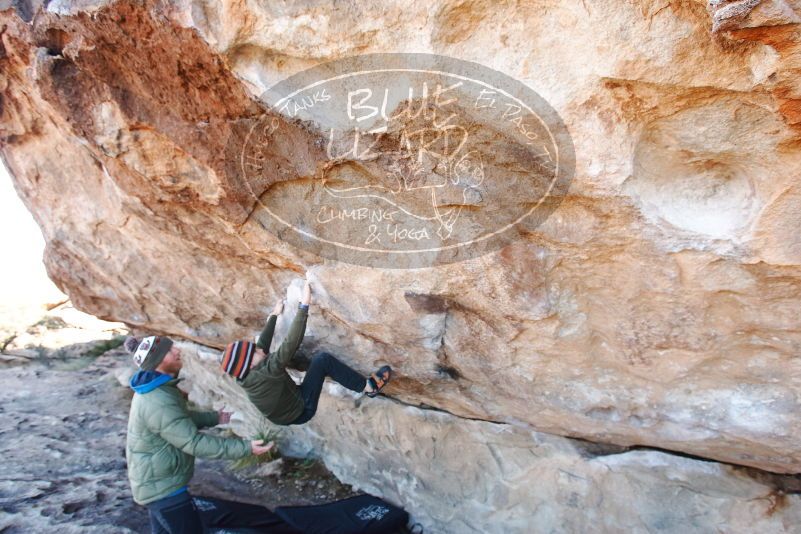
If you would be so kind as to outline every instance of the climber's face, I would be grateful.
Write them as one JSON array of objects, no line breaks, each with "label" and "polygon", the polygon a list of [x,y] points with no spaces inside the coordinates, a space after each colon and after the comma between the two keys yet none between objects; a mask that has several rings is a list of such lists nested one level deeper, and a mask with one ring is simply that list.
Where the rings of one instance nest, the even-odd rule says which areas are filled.
[{"label": "climber's face", "polygon": [[177,376],[182,367],[181,352],[174,344],[158,367],[157,370],[163,373]]},{"label": "climber's face", "polygon": [[264,351],[260,348],[256,348],[254,352],[253,360],[251,366],[251,367],[256,365],[258,364],[266,358],[266,355]]}]

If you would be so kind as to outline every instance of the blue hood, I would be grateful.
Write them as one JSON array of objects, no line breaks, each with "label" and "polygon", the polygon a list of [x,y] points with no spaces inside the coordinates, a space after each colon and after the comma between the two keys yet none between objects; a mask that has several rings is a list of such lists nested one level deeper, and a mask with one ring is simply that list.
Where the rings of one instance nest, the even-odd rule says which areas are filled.
[{"label": "blue hood", "polygon": [[146,371],[140,370],[133,375],[130,381],[130,386],[136,393],[143,394],[150,392],[174,378],[171,375],[165,374],[155,371]]}]

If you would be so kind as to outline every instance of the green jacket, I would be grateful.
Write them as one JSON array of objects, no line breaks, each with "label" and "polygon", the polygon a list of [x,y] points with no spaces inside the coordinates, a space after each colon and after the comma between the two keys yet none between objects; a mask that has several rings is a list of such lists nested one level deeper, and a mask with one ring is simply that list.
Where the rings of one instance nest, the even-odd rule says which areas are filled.
[{"label": "green jacket", "polygon": [[256,344],[269,355],[257,365],[252,368],[244,380],[239,382],[252,403],[274,424],[287,425],[299,417],[304,409],[304,402],[298,387],[286,371],[286,367],[303,340],[308,314],[307,308],[299,308],[286,337],[276,352],[268,353],[275,327],[276,316],[271,315]]},{"label": "green jacket", "polygon": [[139,371],[131,379],[130,386],[135,392],[131,404],[127,435],[126,454],[128,474],[134,501],[140,504],[145,504],[165,497],[187,485],[193,474],[195,457],[238,459],[252,454],[249,441],[236,438],[222,438],[200,433],[197,428],[213,426],[218,423],[218,414],[214,412],[196,412],[188,411],[184,397],[177,387],[178,379],[155,371]]}]

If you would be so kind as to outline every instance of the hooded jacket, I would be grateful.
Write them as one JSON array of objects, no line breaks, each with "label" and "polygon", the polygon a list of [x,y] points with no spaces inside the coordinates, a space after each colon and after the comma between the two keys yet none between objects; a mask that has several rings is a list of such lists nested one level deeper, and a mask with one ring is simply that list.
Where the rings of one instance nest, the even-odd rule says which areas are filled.
[{"label": "hooded jacket", "polygon": [[146,504],[179,492],[187,485],[194,472],[194,457],[238,459],[252,454],[249,441],[236,438],[222,438],[200,433],[197,428],[213,426],[218,423],[218,414],[214,412],[194,412],[188,410],[184,396],[177,387],[178,379],[156,371],[139,371],[131,378],[130,385],[135,393],[132,399],[127,433],[126,455],[128,474],[134,501],[140,504]]},{"label": "hooded jacket", "polygon": [[[308,306],[300,305],[287,335],[278,349],[252,368],[244,380],[239,382],[245,391],[249,399],[265,417],[275,424],[288,425],[304,412],[304,402],[298,387],[287,372],[286,367],[301,344],[304,337],[308,314]],[[276,322],[276,316],[271,315],[257,342],[257,346],[268,352],[270,347]]]}]

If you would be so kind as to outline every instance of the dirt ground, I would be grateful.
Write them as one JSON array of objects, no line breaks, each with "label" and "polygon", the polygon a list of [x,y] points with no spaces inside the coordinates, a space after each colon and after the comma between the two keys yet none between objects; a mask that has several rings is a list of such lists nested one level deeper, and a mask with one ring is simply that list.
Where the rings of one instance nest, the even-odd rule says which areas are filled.
[{"label": "dirt ground", "polygon": [[[122,325],[102,322],[78,312],[65,303],[46,313],[31,325],[7,324],[1,325],[0,354],[0,473],[0,533],[43,532],[75,533],[98,532],[149,532],[146,510],[132,501],[126,473],[125,436],[131,391],[117,380],[131,364],[129,355],[118,346],[125,332]],[[260,504],[272,509],[281,505],[320,503],[355,495],[351,488],[342,484],[317,461],[283,458],[273,466],[275,474],[266,476],[256,467],[235,469],[229,461],[199,461],[189,490],[195,494]]]}]

